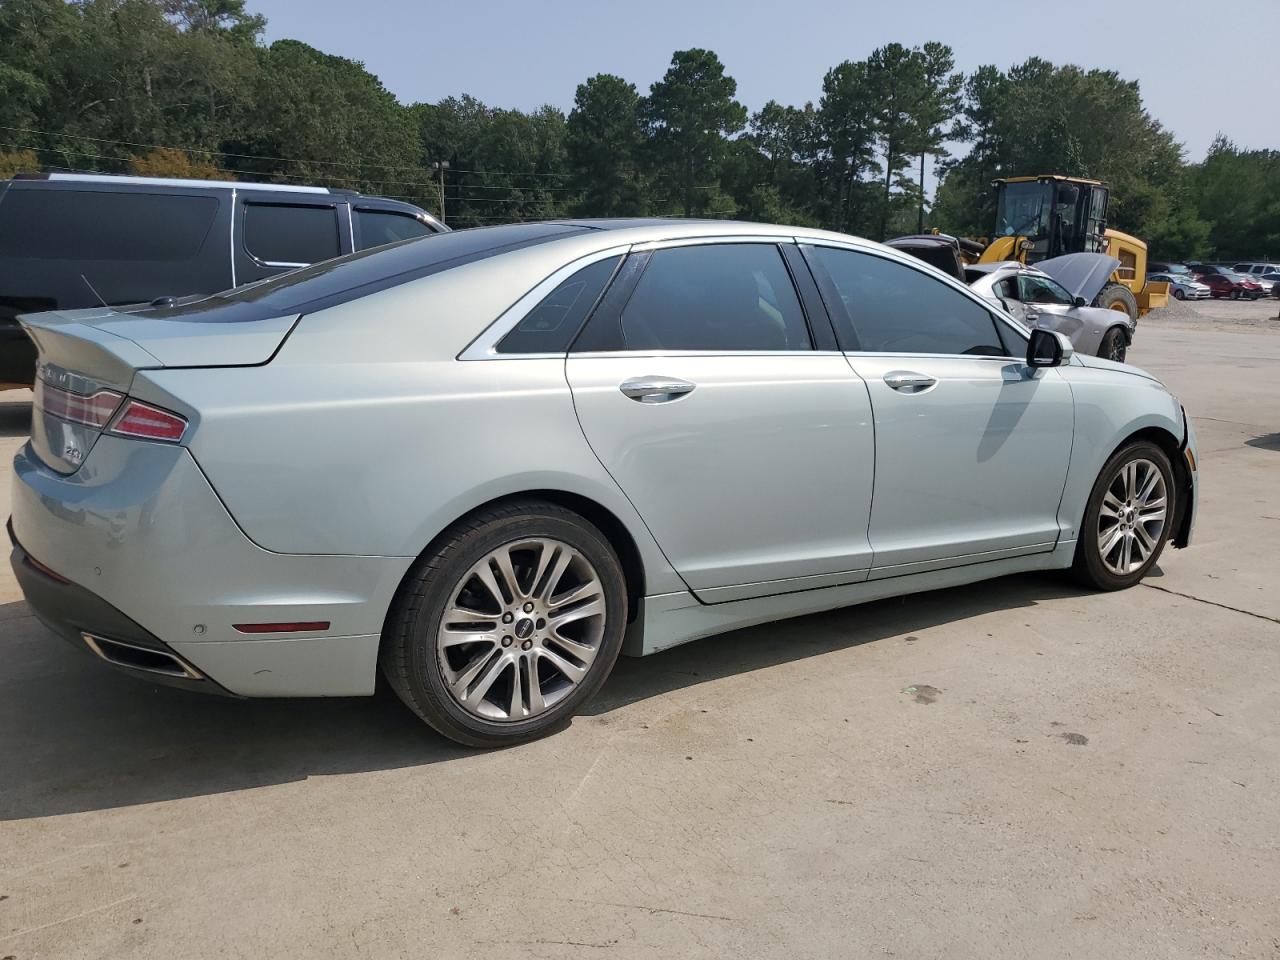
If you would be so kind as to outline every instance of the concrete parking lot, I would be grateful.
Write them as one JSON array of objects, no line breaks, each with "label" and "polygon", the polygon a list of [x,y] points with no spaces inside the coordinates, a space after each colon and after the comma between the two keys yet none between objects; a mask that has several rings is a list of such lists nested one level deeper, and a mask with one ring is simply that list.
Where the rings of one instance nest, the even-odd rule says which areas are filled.
[{"label": "concrete parking lot", "polygon": [[[1129,360],[1158,374],[1185,403],[1199,431],[1204,494],[1194,547],[1167,553],[1147,584],[1119,594],[1088,595],[1058,576],[1022,576],[739,631],[642,660],[624,660],[598,699],[565,732],[519,749],[477,754],[443,742],[392,699],[238,703],[151,687],[116,675],[49,636],[26,611],[7,568],[0,575],[0,958],[401,957],[742,957],[1077,958],[1280,957],[1280,325],[1277,302],[1199,304],[1200,320],[1144,318]],[[0,393],[0,453],[6,461],[27,431],[29,397]]]}]

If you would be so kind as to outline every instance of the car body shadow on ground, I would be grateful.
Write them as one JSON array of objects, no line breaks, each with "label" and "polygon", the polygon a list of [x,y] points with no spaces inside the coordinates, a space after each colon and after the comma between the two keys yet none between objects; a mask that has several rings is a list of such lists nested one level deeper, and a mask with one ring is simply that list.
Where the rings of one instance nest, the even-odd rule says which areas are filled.
[{"label": "car body shadow on ground", "polygon": [[[50,634],[19,602],[0,606],[0,650],[9,665],[0,687],[0,726],[8,732],[0,744],[0,821],[50,816],[225,792],[302,780],[308,777],[401,768],[454,760],[472,753],[438,736],[409,713],[388,690],[372,698],[320,700],[236,700],[154,686],[118,674]],[[723,634],[642,659],[622,658],[604,689],[580,713],[597,718],[636,702],[688,687],[896,636],[906,635],[1000,610],[1034,606],[1048,599],[1082,595],[1065,577],[1029,573],[959,588],[887,600]]]},{"label": "car body shadow on ground", "polygon": [[0,437],[24,437],[29,435],[31,423],[32,405],[29,401],[14,401],[2,399],[4,394],[0,394]]}]

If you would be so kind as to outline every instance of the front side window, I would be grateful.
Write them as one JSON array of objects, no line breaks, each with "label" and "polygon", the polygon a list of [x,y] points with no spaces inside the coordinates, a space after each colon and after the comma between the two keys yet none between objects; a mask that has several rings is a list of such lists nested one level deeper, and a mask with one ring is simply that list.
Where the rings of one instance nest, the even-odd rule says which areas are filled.
[{"label": "front side window", "polygon": [[620,316],[624,350],[770,351],[808,350],[813,348],[799,299],[779,249],[771,243],[724,243],[656,250]]},{"label": "front side window", "polygon": [[119,191],[28,189],[9,189],[0,204],[0,256],[31,259],[125,261],[184,261],[197,256],[209,235],[220,204],[218,197]]},{"label": "front side window", "polygon": [[538,354],[566,352],[570,343],[600,297],[622,257],[612,257],[583,267],[559,285],[530,311],[498,344],[496,351],[503,354]]},{"label": "front side window", "polygon": [[919,270],[879,256],[843,249],[814,246],[813,254],[830,279],[835,291],[826,292],[828,306],[843,331],[842,340],[847,349],[869,352],[1006,356],[993,315],[979,303],[941,281]]},{"label": "front side window", "polygon": [[1023,274],[1019,277],[1020,289],[1020,299],[1025,303],[1070,306],[1074,304],[1073,300],[1064,288],[1049,278]]},{"label": "front side window", "polygon": [[244,247],[259,262],[276,265],[307,265],[336,257],[340,252],[336,209],[332,207],[278,204],[246,203],[244,218]]},{"label": "front side window", "polygon": [[402,240],[420,237],[433,232],[426,224],[411,215],[390,211],[358,209],[354,213],[359,232],[359,250],[367,249]]}]

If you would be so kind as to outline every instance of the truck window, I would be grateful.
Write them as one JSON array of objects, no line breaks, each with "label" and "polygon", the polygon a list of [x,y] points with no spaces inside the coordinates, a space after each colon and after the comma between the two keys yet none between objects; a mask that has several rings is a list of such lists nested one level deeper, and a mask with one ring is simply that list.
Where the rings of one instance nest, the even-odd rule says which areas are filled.
[{"label": "truck window", "polygon": [[307,265],[332,258],[340,253],[337,217],[335,207],[256,203],[246,203],[244,218],[244,248],[256,259],[264,264],[298,266]]},{"label": "truck window", "polygon": [[197,256],[218,213],[218,197],[118,191],[43,189],[17,189],[10,187],[0,203],[0,256],[43,260],[120,261],[184,261]]},{"label": "truck window", "polygon": [[359,234],[358,249],[365,249],[407,239],[423,236],[433,232],[425,223],[410,215],[396,212],[365,209],[357,209],[355,213]]}]

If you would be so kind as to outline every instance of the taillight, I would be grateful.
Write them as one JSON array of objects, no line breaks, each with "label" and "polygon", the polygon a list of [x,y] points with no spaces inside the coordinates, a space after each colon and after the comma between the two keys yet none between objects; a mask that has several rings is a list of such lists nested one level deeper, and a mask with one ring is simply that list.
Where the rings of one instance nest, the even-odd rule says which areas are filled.
[{"label": "taillight", "polygon": [[169,411],[129,398],[120,413],[109,428],[108,433],[135,438],[166,442],[177,442],[181,440],[188,425],[187,420]]},{"label": "taillight", "polygon": [[109,422],[124,398],[122,394],[108,390],[100,390],[91,395],[86,396],[58,388],[38,379],[35,385],[34,403],[36,407],[53,416],[73,422],[101,428]]}]

